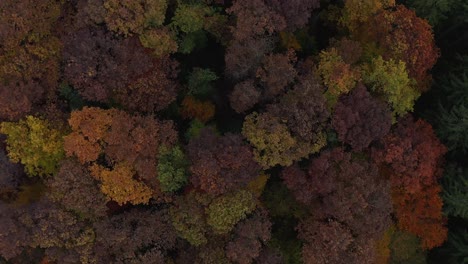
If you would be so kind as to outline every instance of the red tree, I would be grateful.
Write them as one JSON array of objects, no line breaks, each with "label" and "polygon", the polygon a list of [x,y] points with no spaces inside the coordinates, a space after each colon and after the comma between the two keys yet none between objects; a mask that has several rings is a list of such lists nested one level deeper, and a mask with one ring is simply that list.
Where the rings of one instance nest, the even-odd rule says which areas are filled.
[{"label": "red tree", "polygon": [[381,145],[373,148],[373,157],[376,162],[386,167],[390,170],[390,177],[393,187],[404,188],[411,193],[421,190],[425,186],[433,185],[441,175],[441,167],[443,160],[443,156],[447,151],[446,147],[442,144],[436,136],[430,124],[425,121],[420,119],[416,121],[409,115],[399,121],[397,125],[392,132],[383,138]]}]

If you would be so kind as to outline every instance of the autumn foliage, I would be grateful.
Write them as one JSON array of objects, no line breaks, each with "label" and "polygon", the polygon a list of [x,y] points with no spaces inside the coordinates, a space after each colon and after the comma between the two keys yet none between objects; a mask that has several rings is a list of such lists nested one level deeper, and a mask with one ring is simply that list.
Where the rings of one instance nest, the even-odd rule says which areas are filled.
[{"label": "autumn foliage", "polygon": [[334,264],[461,263],[467,252],[468,236],[464,225],[468,217],[466,164],[468,105],[465,41],[466,7],[462,0],[353,0],[335,1],[299,0],[0,0],[0,263],[87,264],[116,263],[141,264]]},{"label": "autumn foliage", "polygon": [[374,159],[383,166],[382,171],[388,171],[393,190],[392,194],[395,210],[399,220],[398,225],[402,229],[416,235],[421,238],[423,247],[429,249],[440,245],[446,240],[447,230],[444,225],[445,219],[442,214],[442,201],[439,194],[441,190],[437,180],[441,175],[442,156],[446,153],[446,148],[440,143],[430,125],[422,120],[414,121],[413,117],[409,116],[399,122],[395,130],[383,139],[383,149],[374,151]]},{"label": "autumn foliage", "polygon": [[[104,110],[96,108],[86,108],[72,113],[69,122],[73,132],[64,138],[64,146],[67,156],[76,156],[81,163],[89,166],[94,177],[102,182],[101,189],[112,199],[121,204],[126,202],[139,203],[147,203],[155,192],[160,192],[157,181],[157,164],[160,146],[171,147],[175,142],[177,134],[171,122],[161,122],[151,117],[133,116],[115,109],[109,110]],[[152,130],[152,134],[146,133]],[[100,161],[100,157],[105,158]]]}]

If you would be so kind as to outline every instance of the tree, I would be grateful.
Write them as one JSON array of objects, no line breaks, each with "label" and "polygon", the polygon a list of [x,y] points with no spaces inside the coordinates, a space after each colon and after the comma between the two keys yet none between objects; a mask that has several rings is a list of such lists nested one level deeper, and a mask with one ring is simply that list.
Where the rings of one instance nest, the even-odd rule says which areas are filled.
[{"label": "tree", "polygon": [[328,101],[330,106],[334,106],[338,98],[342,94],[346,94],[354,88],[356,84],[361,78],[359,69],[353,68],[349,64],[345,63],[335,48],[332,48],[328,50],[321,51],[319,55],[319,62],[317,70],[320,74],[327,89],[325,95]]},{"label": "tree", "polygon": [[384,137],[390,131],[391,123],[391,114],[390,110],[386,104],[370,95],[365,86],[360,84],[348,95],[341,97],[335,107],[332,120],[332,126],[337,131],[339,140],[350,145],[355,150],[360,151],[368,147],[369,144]]},{"label": "tree", "polygon": [[395,62],[393,59],[385,60],[380,56],[372,60],[371,64],[364,66],[364,70],[363,81],[372,91],[383,96],[387,102],[391,105],[393,109],[394,117],[398,116],[402,116],[413,109],[414,102],[419,98],[420,92],[415,87],[414,81],[410,79],[406,70],[406,64],[402,61]]},{"label": "tree", "polygon": [[261,99],[261,90],[255,85],[255,81],[252,79],[248,79],[236,84],[232,92],[229,96],[230,104],[233,109],[238,113],[243,113],[254,107]]},{"label": "tree", "polygon": [[56,177],[50,178],[46,183],[48,189],[47,196],[53,201],[61,205],[67,210],[73,211],[82,217],[94,219],[98,217],[105,216],[107,209],[106,204],[108,200],[100,191],[96,180],[89,173],[86,168],[73,159],[67,159],[61,162],[59,171],[57,173]]},{"label": "tree", "polygon": [[434,184],[413,193],[409,193],[406,189],[393,189],[393,200],[395,211],[398,221],[398,227],[402,230],[418,236],[421,239],[422,249],[431,249],[440,246],[447,238],[447,229],[445,225],[446,220],[442,214],[442,210],[443,202],[439,194],[441,191],[440,185]]},{"label": "tree", "polygon": [[234,15],[236,18],[236,27],[231,29],[231,30],[235,39],[241,41],[263,35],[269,35],[284,30],[286,26],[286,23],[283,17],[274,11],[272,7],[267,4],[262,0],[246,1],[248,0],[236,0],[230,8],[225,11],[230,14]]},{"label": "tree", "polygon": [[302,259],[304,263],[335,263],[339,264],[352,263],[373,263],[374,259],[373,245],[372,240],[365,240],[365,238],[354,237],[351,231],[345,226],[334,220],[325,221],[318,221],[310,217],[301,222],[298,227],[298,237],[304,241],[302,252]]},{"label": "tree", "polygon": [[421,92],[427,91],[430,86],[430,77],[428,72],[433,66],[439,56],[439,51],[435,44],[434,38],[431,27],[427,21],[416,16],[416,13],[402,5],[398,5],[392,10],[385,10],[376,15],[372,21],[372,26],[370,31],[373,39],[384,49],[383,57],[387,60],[390,58],[403,61],[408,69],[408,75],[416,80],[418,84],[417,90]]},{"label": "tree", "polygon": [[267,111],[273,115],[277,116],[286,123],[293,136],[299,140],[310,144],[312,149],[311,153],[316,152],[325,145],[323,141],[324,131],[327,127],[327,122],[330,116],[323,93],[323,87],[314,79],[303,78],[289,91],[280,99],[278,103],[267,106]]},{"label": "tree", "polygon": [[272,223],[268,220],[268,213],[264,208],[259,208],[253,213],[251,217],[240,222],[236,226],[233,231],[235,237],[229,241],[226,246],[226,256],[234,263],[246,264],[253,263],[253,260],[260,256],[260,253],[264,245],[270,238],[271,227]]},{"label": "tree", "polygon": [[441,166],[446,149],[440,142],[429,124],[422,120],[414,121],[410,115],[400,120],[393,132],[389,134],[383,139],[382,148],[373,149],[374,160],[381,165],[382,171],[388,174],[392,183],[393,195],[393,200],[399,228],[421,237],[423,248],[429,249],[441,245],[446,238],[447,231],[444,225],[446,221],[442,215],[442,201],[439,195],[441,189],[437,182],[442,173]]},{"label": "tree", "polygon": [[205,210],[208,224],[216,234],[226,234],[230,232],[239,221],[245,218],[249,214],[255,210],[256,206],[256,199],[250,192],[243,190],[228,193],[213,200]]},{"label": "tree", "polygon": [[468,197],[468,173],[467,169],[457,164],[450,164],[446,166],[442,183],[443,191],[442,196],[444,204],[444,211],[446,215],[453,216],[468,219],[468,208],[465,202]]},{"label": "tree", "polygon": [[131,35],[135,33],[138,34],[142,33],[144,29],[162,25],[164,21],[167,7],[167,0],[141,0],[135,1],[127,0],[123,1],[111,0],[104,0],[103,5],[106,11],[104,15],[104,20],[109,29],[119,34],[126,36]]},{"label": "tree", "polygon": [[126,203],[137,204],[147,204],[153,195],[153,190],[143,182],[135,180],[136,174],[132,167],[124,163],[118,163],[112,170],[98,165],[93,165],[90,170],[93,177],[101,182],[101,186],[100,187],[102,192],[111,199],[121,205]]},{"label": "tree", "polygon": [[17,221],[18,214],[18,210],[14,210],[14,208],[0,200],[0,218],[2,222],[2,225],[0,225],[0,255],[7,260],[9,260],[17,256],[21,253],[23,249],[27,247],[27,242],[28,233],[27,229],[19,225],[19,221]]},{"label": "tree", "polygon": [[214,72],[209,69],[198,68],[194,68],[190,74],[188,80],[188,84],[189,94],[203,97],[207,97],[213,93],[213,82],[217,80],[218,76]]},{"label": "tree", "polygon": [[263,60],[262,65],[257,69],[256,76],[258,78],[263,90],[262,97],[265,100],[271,100],[277,96],[283,93],[289,84],[293,83],[297,75],[297,73],[293,65],[295,63],[296,59],[295,53],[291,51],[285,54],[270,54],[264,57]]},{"label": "tree", "polygon": [[115,98],[123,107],[131,111],[146,113],[152,113],[163,110],[176,100],[179,85],[177,80],[178,70],[178,63],[166,56],[153,60],[153,68],[151,71],[132,82],[124,89],[120,89],[115,92]]},{"label": "tree", "polygon": [[464,227],[455,228],[449,232],[448,239],[447,243],[443,246],[440,250],[446,257],[444,261],[451,264],[461,263],[465,262],[468,255],[467,244],[468,246],[468,231]]},{"label": "tree", "polygon": [[286,185],[292,192],[297,200],[313,208],[314,216],[319,219],[333,218],[350,228],[353,234],[374,238],[381,236],[388,226],[390,222],[391,204],[389,183],[380,177],[376,165],[364,159],[355,157],[339,148],[322,153],[318,158],[312,160],[307,172],[303,172],[296,164],[285,169],[282,173],[282,177]]},{"label": "tree", "polygon": [[2,149],[0,152],[0,171],[3,173],[0,173],[0,199],[2,198],[3,194],[15,191],[22,181],[24,176],[24,168],[19,164],[12,163],[9,159],[6,152]]},{"label": "tree", "polygon": [[180,146],[176,146],[170,149],[161,148],[159,156],[159,160],[157,168],[158,172],[158,180],[160,184],[160,187],[163,192],[174,192],[178,190],[185,185],[188,181],[187,168],[188,170],[189,163],[185,155]]},{"label": "tree", "polygon": [[156,57],[159,57],[171,54],[177,52],[178,46],[176,39],[175,33],[170,31],[166,28],[159,28],[155,29],[150,29],[143,31],[139,37],[139,39],[143,47],[147,48],[152,49],[153,53]]},{"label": "tree", "polygon": [[217,136],[212,129],[206,128],[201,131],[200,136],[191,140],[188,146],[188,156],[191,162],[190,170],[191,174],[190,180],[194,187],[210,194],[219,195],[237,189],[247,187],[247,184],[260,174],[260,166],[254,161],[251,147],[244,143],[240,135],[227,134],[221,137]]},{"label": "tree", "polygon": [[196,119],[204,123],[212,119],[215,113],[215,108],[214,104],[209,101],[201,101],[191,96],[186,96],[182,102],[182,107],[180,111],[181,114],[184,119]]},{"label": "tree", "polygon": [[19,162],[25,166],[25,169],[29,176],[43,176],[55,174],[58,168],[58,164],[64,156],[63,145],[63,133],[59,130],[55,128],[46,120],[31,116],[27,116],[26,118],[17,122],[3,122],[0,128],[0,132],[7,135],[7,149],[9,158],[14,162]]},{"label": "tree", "polygon": [[443,203],[441,198],[439,195],[441,189],[439,185],[432,185],[414,193],[410,193],[406,190],[394,190],[393,199],[396,215],[398,219],[398,227],[403,230],[418,236],[421,239],[422,249],[430,249],[442,245],[447,238],[447,229],[445,226],[445,220],[442,214],[442,207]]},{"label": "tree", "polygon": [[[359,62],[363,54],[363,48],[359,42],[351,39],[346,38],[342,38],[338,40],[331,40],[330,44],[332,49],[334,48],[340,57],[343,62],[350,65],[353,65]],[[349,2],[353,2],[351,1],[347,1],[347,3]]]},{"label": "tree", "polygon": [[[171,121],[159,121],[150,116],[132,116],[120,110],[114,109],[105,110],[92,107],[86,107],[79,111],[72,112],[69,123],[73,132],[64,138],[64,148],[67,156],[76,156],[81,163],[94,168],[94,176],[100,178],[107,193],[112,194],[119,186],[124,188],[119,190],[118,198],[121,203],[130,200],[144,202],[148,200],[148,196],[152,191],[156,197],[161,194],[159,183],[157,179],[157,170],[159,151],[161,147],[171,148],[176,142],[177,134]],[[138,194],[132,194],[132,188],[136,188],[142,192]],[[114,177],[119,177],[126,182],[120,182]]]},{"label": "tree", "polygon": [[244,136],[254,148],[255,159],[265,168],[272,167],[279,164],[285,166],[291,165],[295,161],[308,156],[309,154],[317,152],[326,144],[324,131],[329,115],[326,104],[325,99],[322,94],[322,87],[313,79],[308,79],[304,78],[291,90],[280,99],[278,103],[267,106],[267,111],[259,114],[255,112],[246,117],[244,123],[242,133]]},{"label": "tree", "polygon": [[462,131],[465,131],[467,115],[468,101],[468,71],[466,71],[468,64],[468,56],[457,55],[453,63],[446,68],[447,73],[437,78],[434,86],[436,91],[440,91],[438,98],[439,107],[428,113],[432,120],[431,120],[438,135],[451,152],[463,154],[468,150],[468,136]]},{"label": "tree", "polygon": [[186,195],[180,197],[175,201],[175,205],[170,208],[170,213],[172,224],[177,232],[178,236],[188,241],[192,245],[199,246],[208,242],[207,235],[208,237],[209,228],[206,222],[205,217],[204,203],[206,203],[207,197],[203,196],[204,195],[193,192],[191,192]]},{"label": "tree", "polygon": [[296,149],[296,141],[288,130],[287,126],[279,122],[278,118],[267,113],[258,114],[254,112],[245,118],[242,130],[243,135],[253,147],[255,160],[264,168],[272,167],[278,164],[281,165],[288,165],[292,163],[292,159],[303,155],[303,153],[295,153]]},{"label": "tree", "polygon": [[176,241],[176,235],[170,223],[170,219],[166,210],[154,211],[143,209],[134,208],[134,209],[98,222],[93,225],[96,232],[96,237],[93,251],[95,260],[99,263],[164,263],[164,259],[167,255],[167,251],[172,249],[175,245]]},{"label": "tree", "polygon": [[355,0],[346,0],[342,12],[341,16],[338,21],[341,25],[347,27],[353,34],[359,33],[359,30],[365,30],[366,23],[370,21],[376,14],[388,8],[395,6],[395,0],[367,0],[363,1]]},{"label": "tree", "polygon": [[250,76],[252,78],[262,61],[264,56],[274,48],[273,41],[270,37],[259,37],[259,38],[249,39],[242,41],[234,41],[227,47],[225,57],[225,67],[226,75],[236,80],[240,80]]},{"label": "tree", "polygon": [[417,264],[421,264],[426,263],[426,255],[424,251],[421,247],[420,240],[415,236],[409,233],[404,232],[400,231],[395,231],[392,236],[390,245],[391,253],[389,263],[394,264],[413,263]]},{"label": "tree", "polygon": [[320,1],[314,0],[299,1],[299,0],[286,1],[286,2],[278,0],[267,0],[265,1],[268,6],[272,6],[274,10],[284,18],[287,25],[288,30],[294,30],[298,28],[301,28],[307,24],[313,10],[317,9],[320,5]]},{"label": "tree", "polygon": [[[86,249],[89,249],[92,244],[94,233],[92,229],[87,222],[79,220],[75,215],[56,206],[48,201],[43,199],[26,206],[20,207],[11,207],[1,204],[1,215],[2,223],[6,223],[0,229],[0,246],[0,250],[7,250],[0,253],[10,259],[20,254],[22,249],[39,247],[51,253],[56,252],[66,252],[69,262],[79,262],[80,256],[87,257]],[[54,254],[47,254],[53,260],[58,260]],[[4,227],[9,229],[2,229]]]},{"label": "tree", "polygon": [[[153,59],[141,45],[139,40],[135,37],[120,40],[104,30],[87,27],[79,30],[64,37],[64,77],[87,100],[107,103],[114,97],[114,93],[128,93],[137,97],[137,101],[147,94],[142,91],[150,87],[157,95],[162,97],[161,104],[173,100],[174,92],[173,84],[170,79],[175,78],[173,71],[176,64],[167,58]],[[165,91],[159,83],[168,85],[169,89]],[[143,100],[145,107],[155,107],[147,106],[148,102]],[[137,84],[128,88],[135,80]],[[150,86],[156,83],[159,84],[154,88]],[[152,95],[152,99],[158,98]],[[170,94],[168,99],[166,94]]]},{"label": "tree", "polygon": [[42,100],[44,92],[43,88],[37,83],[33,81],[16,81],[12,79],[1,85],[0,86],[0,119],[4,120],[13,121],[17,121],[21,118],[26,114],[33,112],[37,109],[37,104]]},{"label": "tree", "polygon": [[[53,94],[59,75],[59,60],[61,44],[58,38],[53,35],[54,24],[60,15],[61,7],[60,1],[46,0],[33,1],[29,0],[20,2],[8,0],[0,2],[0,102],[0,118],[15,122],[26,114],[31,114],[45,107],[45,103],[48,93]],[[31,6],[35,7],[38,12],[31,12]]]},{"label": "tree", "polygon": [[187,4],[179,2],[176,9],[173,17],[172,18],[172,25],[178,28],[181,32],[186,33],[192,33],[203,29],[204,24],[205,16],[209,14],[210,10],[208,7],[201,4]]},{"label": "tree", "polygon": [[407,116],[400,120],[394,130],[383,139],[382,146],[374,148],[373,153],[374,160],[378,163],[389,167],[390,175],[390,179],[394,188],[405,188],[405,191],[412,193],[421,189],[425,186],[430,186],[436,183],[442,172],[441,167],[446,149],[437,138],[430,124],[420,119],[415,122],[412,116]]}]

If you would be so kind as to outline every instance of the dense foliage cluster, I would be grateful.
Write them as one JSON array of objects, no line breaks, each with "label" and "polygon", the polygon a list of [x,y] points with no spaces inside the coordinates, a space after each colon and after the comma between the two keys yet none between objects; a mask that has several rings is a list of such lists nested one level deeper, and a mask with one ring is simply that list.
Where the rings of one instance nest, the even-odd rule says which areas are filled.
[{"label": "dense foliage cluster", "polygon": [[346,0],[342,1],[290,0],[0,0],[0,263],[30,263],[53,264],[69,263],[234,264],[329,264],[465,263],[468,258],[468,171],[466,156],[468,148],[468,101],[467,6],[462,0]]}]

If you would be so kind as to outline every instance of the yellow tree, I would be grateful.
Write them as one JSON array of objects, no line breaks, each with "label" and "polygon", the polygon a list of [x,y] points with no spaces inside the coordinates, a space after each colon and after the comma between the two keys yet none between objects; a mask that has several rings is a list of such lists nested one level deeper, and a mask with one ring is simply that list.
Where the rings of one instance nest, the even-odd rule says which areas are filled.
[{"label": "yellow tree", "polygon": [[31,116],[27,116],[26,118],[17,122],[3,122],[0,127],[0,132],[7,135],[7,148],[9,158],[14,162],[19,162],[25,165],[26,172],[31,176],[44,176],[54,174],[58,168],[58,164],[64,156],[63,145],[63,134],[60,130],[53,128],[51,124],[46,120]]}]

